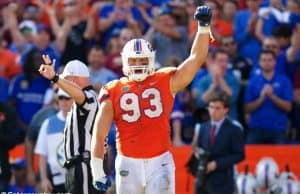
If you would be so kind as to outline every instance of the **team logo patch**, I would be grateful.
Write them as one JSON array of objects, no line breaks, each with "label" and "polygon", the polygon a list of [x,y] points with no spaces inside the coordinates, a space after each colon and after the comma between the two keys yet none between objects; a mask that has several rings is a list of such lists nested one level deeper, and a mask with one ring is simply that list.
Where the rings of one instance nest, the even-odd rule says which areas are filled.
[{"label": "team logo patch", "polygon": [[120,176],[123,176],[124,177],[129,175],[129,171],[127,170],[121,170],[120,172]]},{"label": "team logo patch", "polygon": [[122,86],[122,90],[123,94],[124,92],[128,92],[130,89],[130,87],[128,86],[124,86],[123,88]]},{"label": "team logo patch", "polygon": [[21,88],[23,89],[27,89],[29,86],[29,84],[27,80],[22,80],[21,83]]}]

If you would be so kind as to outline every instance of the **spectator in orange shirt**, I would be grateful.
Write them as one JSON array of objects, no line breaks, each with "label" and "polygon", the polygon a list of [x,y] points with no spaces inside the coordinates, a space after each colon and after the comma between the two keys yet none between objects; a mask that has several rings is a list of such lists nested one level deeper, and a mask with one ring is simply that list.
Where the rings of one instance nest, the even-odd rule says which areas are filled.
[{"label": "spectator in orange shirt", "polygon": [[[234,1],[230,0],[225,1],[223,8],[222,6],[218,1],[214,0],[208,0],[205,4],[209,6],[213,9],[212,24],[212,28],[213,28],[217,31],[212,31],[215,39],[220,42],[222,36],[227,35],[231,35],[233,34],[232,23],[235,13],[237,9],[237,5]],[[186,7],[189,19],[189,36],[192,40],[197,30],[197,23],[193,18],[193,14],[198,4],[198,0],[187,0],[187,3]],[[221,20],[222,11],[223,13],[223,17]]]},{"label": "spectator in orange shirt", "polygon": [[205,4],[210,7],[211,7],[213,11],[212,14],[211,26],[212,30],[212,34],[215,40],[215,41],[210,44],[213,47],[217,47],[220,45],[221,39],[223,36],[232,35],[233,33],[232,25],[229,24],[225,22],[221,19],[222,6],[215,0],[210,0],[205,3]]},{"label": "spectator in orange shirt", "polygon": [[233,33],[233,28],[234,24],[233,24],[236,13],[238,9],[238,3],[236,1],[232,0],[226,0],[223,5],[222,10],[222,25],[228,29],[225,30],[229,30],[225,33],[230,33],[231,36]]},{"label": "spectator in orange shirt", "polygon": [[194,19],[194,13],[198,5],[198,2],[195,0],[187,0],[186,7],[186,11],[188,15],[188,31],[190,43],[191,44],[195,35],[196,31],[197,33],[198,24]]},{"label": "spectator in orange shirt", "polygon": [[19,73],[20,72],[20,68],[16,63],[16,57],[14,54],[4,47],[4,42],[2,38],[2,35],[0,35],[0,77],[4,77],[9,80],[15,75]]}]

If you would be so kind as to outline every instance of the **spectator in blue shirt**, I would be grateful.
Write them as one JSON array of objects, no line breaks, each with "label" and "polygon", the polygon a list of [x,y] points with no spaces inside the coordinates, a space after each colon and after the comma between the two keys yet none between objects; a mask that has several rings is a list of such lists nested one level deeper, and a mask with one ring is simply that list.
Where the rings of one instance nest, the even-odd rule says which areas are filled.
[{"label": "spectator in blue shirt", "polygon": [[120,30],[125,27],[131,26],[132,27],[138,31],[142,22],[142,17],[139,11],[135,5],[134,7],[133,0],[116,0],[114,4],[110,4],[103,6],[101,10],[99,12],[99,29],[103,34],[103,42],[102,42],[105,48],[107,47],[107,44],[109,40],[112,36],[114,31],[116,29]]},{"label": "spectator in blue shirt", "polygon": [[234,37],[237,42],[239,50],[239,54],[251,60],[253,64],[257,63],[257,61],[261,48],[261,44],[255,35],[255,28],[257,20],[257,17],[259,6],[260,1],[256,0],[257,1],[251,0],[246,0],[247,5],[248,9],[241,10],[237,12],[234,23]]},{"label": "spectator in blue shirt", "polygon": [[[295,64],[297,57],[297,52],[299,51],[300,45],[300,34],[297,30],[293,35],[290,46],[284,50],[282,52],[280,48],[279,40],[274,37],[268,37],[263,40],[263,49],[271,50],[271,51],[275,53],[276,59],[275,71],[278,73],[286,75],[291,80],[293,80],[296,66]],[[259,64],[254,64],[250,76],[253,76],[253,74],[261,74],[261,68]]]},{"label": "spectator in blue shirt", "polygon": [[207,65],[209,73],[200,79],[194,86],[192,93],[198,107],[203,107],[207,106],[208,100],[215,91],[223,91],[230,97],[231,107],[229,115],[232,119],[237,119],[237,101],[240,89],[240,81],[233,75],[232,71],[228,71],[229,57],[228,53],[220,49],[218,49],[213,52],[212,57],[212,63]]},{"label": "spectator in blue shirt", "polygon": [[30,185],[26,183],[26,163],[25,159],[21,158],[17,158],[12,165],[13,173],[15,181],[15,184],[10,185],[9,188],[8,193],[34,193],[36,192],[34,188]]},{"label": "spectator in blue shirt", "polygon": [[[154,6],[163,6],[161,5],[166,4],[172,0],[145,0],[149,2]],[[139,1],[141,0],[137,0],[135,1]]]},{"label": "spectator in blue shirt", "polygon": [[189,89],[186,89],[182,91],[176,94],[176,95],[173,108],[171,115],[172,138],[172,144],[174,147],[178,147],[182,146],[186,144],[190,144],[192,141],[193,136],[194,132],[194,127],[196,123],[196,121],[193,114],[195,107],[191,98],[191,93]]},{"label": "spectator in blue shirt", "polygon": [[22,134],[26,132],[29,124],[34,114],[43,106],[44,101],[44,97],[46,90],[50,87],[50,82],[41,76],[38,71],[39,65],[42,63],[41,52],[35,49],[29,52],[23,67],[23,72],[15,77],[10,84],[9,93],[9,100],[12,105],[14,105],[21,120],[20,126],[22,130]]},{"label": "spectator in blue shirt", "polygon": [[159,12],[159,13],[153,20],[145,18],[151,26],[144,37],[151,42],[153,46],[156,51],[156,61],[158,62],[159,66],[163,66],[170,57],[176,57],[180,62],[184,60],[188,54],[187,52],[189,49],[189,41],[187,27],[183,25],[179,24],[179,21],[173,11],[170,7],[163,7]]},{"label": "spectator in blue shirt", "polygon": [[[243,99],[245,88],[246,85],[249,78],[252,67],[252,64],[251,64],[249,59],[242,56],[238,53],[237,43],[236,42],[232,36],[223,36],[221,40],[221,48],[224,50],[229,54],[230,58],[230,68],[236,76],[240,79],[241,87],[237,102],[237,111],[240,112],[244,112],[243,107]],[[242,114],[238,114],[238,119],[243,125],[244,123],[244,115]]]},{"label": "spectator in blue shirt", "polygon": [[276,28],[272,33],[272,35],[276,40],[277,38],[281,51],[286,51],[289,46],[290,46],[292,34],[292,30],[288,24],[282,24]]},{"label": "spectator in blue shirt", "polygon": [[285,14],[283,6],[281,2],[282,1],[275,0],[271,0],[269,6],[260,8],[258,12],[258,22],[256,23],[255,32],[256,37],[262,42],[266,37],[271,36],[272,33],[275,28],[284,21],[283,19]]},{"label": "spectator in blue shirt", "polygon": [[0,98],[0,102],[6,103],[8,99],[8,88],[9,84],[6,78],[0,76],[0,95],[1,93]]},{"label": "spectator in blue shirt", "polygon": [[109,69],[105,67],[106,56],[103,48],[102,48],[98,46],[93,46],[89,52],[88,57],[88,63],[90,75],[90,81],[93,87],[97,93],[99,92],[101,87],[108,82],[118,78],[118,75]]},{"label": "spectator in blue shirt", "polygon": [[287,1],[286,10],[287,10],[289,15],[288,16],[288,21],[286,21],[288,25],[289,25],[292,30],[295,29],[300,22],[300,1],[298,0],[289,0]]},{"label": "spectator in blue shirt", "polygon": [[21,64],[25,64],[24,63],[28,54],[32,49],[36,49],[40,51],[43,54],[47,54],[52,58],[56,60],[55,67],[55,68],[57,71],[60,65],[60,58],[55,49],[55,48],[54,44],[51,43],[52,33],[50,27],[46,25],[42,24],[38,24],[36,27],[37,31],[37,33],[34,39],[34,43],[28,43],[25,45],[23,46],[25,47],[22,53],[21,54]]},{"label": "spectator in blue shirt", "polygon": [[[32,20],[27,20],[21,23],[19,28],[16,14],[10,9],[7,13],[6,17],[8,17],[11,19],[6,21],[8,26],[9,31],[12,37],[13,43],[17,47],[17,51],[21,54],[21,59],[20,63],[23,65],[29,52],[33,49],[36,49],[42,52],[42,54],[48,54],[52,58],[56,59],[56,71],[60,64],[60,58],[57,53],[54,46],[51,41],[53,37],[50,27],[44,24],[31,21]],[[27,38],[28,31],[30,32],[30,36]]]},{"label": "spectator in blue shirt", "polygon": [[245,104],[245,111],[249,116],[248,125],[249,131],[247,139],[247,143],[253,144],[270,143],[276,144],[285,142],[286,137],[285,133],[288,128],[288,114],[291,110],[292,107],[293,93],[292,85],[289,79],[285,76],[275,72],[276,56],[271,50],[263,50],[260,55],[259,62],[262,69],[262,73],[253,77],[247,84],[244,102]]},{"label": "spectator in blue shirt", "polygon": [[[264,7],[269,6],[270,2],[271,1],[273,0],[262,0],[261,5],[259,6]],[[284,6],[285,5],[287,4],[287,0],[281,0],[281,2]]]}]

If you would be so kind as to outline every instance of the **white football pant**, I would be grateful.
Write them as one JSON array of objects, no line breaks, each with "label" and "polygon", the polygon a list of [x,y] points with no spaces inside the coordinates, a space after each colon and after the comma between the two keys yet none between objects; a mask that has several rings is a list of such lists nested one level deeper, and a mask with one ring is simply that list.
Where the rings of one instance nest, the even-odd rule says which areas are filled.
[{"label": "white football pant", "polygon": [[139,159],[131,158],[124,156],[118,154],[116,160],[115,164],[116,172],[116,190],[117,194],[175,194],[175,166],[173,158],[171,152],[167,152],[155,157],[147,159]]}]

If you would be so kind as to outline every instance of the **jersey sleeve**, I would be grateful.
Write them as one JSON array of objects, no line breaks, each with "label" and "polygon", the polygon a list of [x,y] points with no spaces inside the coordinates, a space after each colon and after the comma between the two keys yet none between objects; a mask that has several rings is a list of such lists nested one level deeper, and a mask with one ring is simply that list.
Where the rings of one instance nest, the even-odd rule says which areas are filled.
[{"label": "jersey sleeve", "polygon": [[101,103],[109,98],[109,93],[107,87],[103,86],[100,91],[99,94],[98,99],[99,103]]},{"label": "jersey sleeve", "polygon": [[110,94],[110,90],[114,87],[115,87],[118,81],[119,80],[114,80],[112,81],[111,81],[104,85],[101,89],[98,96],[98,100],[100,103],[104,101],[105,100],[109,99],[111,95]]}]

